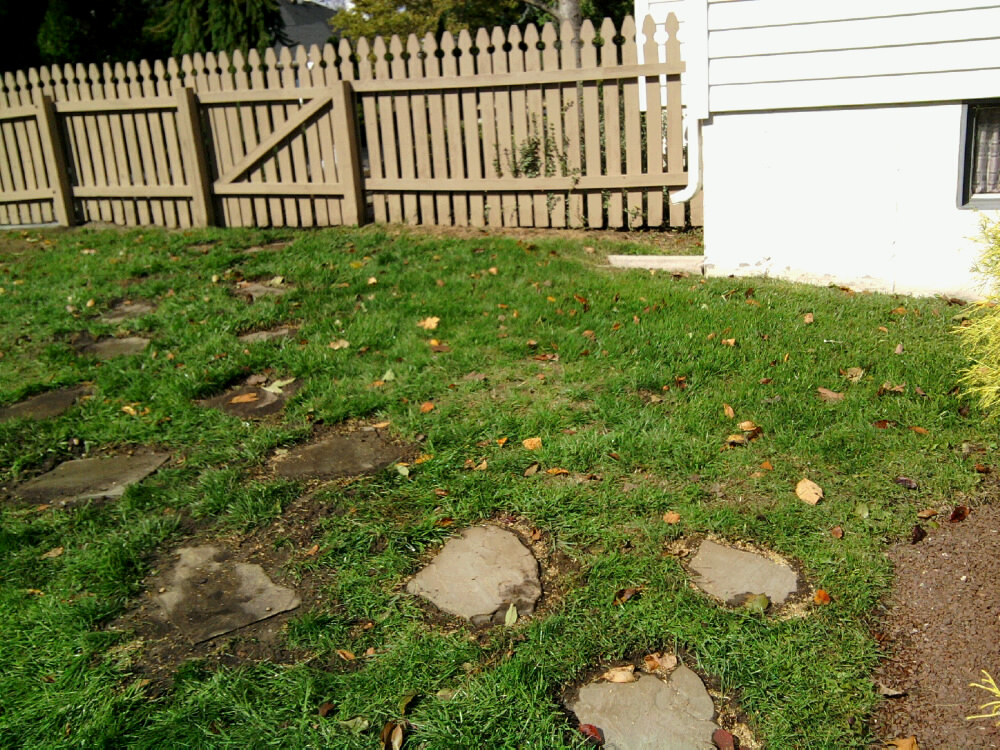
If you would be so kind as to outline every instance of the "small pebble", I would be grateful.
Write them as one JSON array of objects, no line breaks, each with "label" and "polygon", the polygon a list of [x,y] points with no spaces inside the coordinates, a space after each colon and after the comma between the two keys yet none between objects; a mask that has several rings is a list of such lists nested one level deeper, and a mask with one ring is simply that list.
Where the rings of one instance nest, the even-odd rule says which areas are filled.
[{"label": "small pebble", "polygon": [[165,593],[167,589],[165,587],[161,587],[160,589],[159,587],[159,593]]}]

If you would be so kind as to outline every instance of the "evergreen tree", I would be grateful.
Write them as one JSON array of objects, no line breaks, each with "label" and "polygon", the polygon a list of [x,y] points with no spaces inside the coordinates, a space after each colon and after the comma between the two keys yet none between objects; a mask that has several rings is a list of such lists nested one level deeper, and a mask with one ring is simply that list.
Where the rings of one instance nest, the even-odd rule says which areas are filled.
[{"label": "evergreen tree", "polygon": [[195,52],[244,50],[271,46],[280,41],[284,41],[283,24],[277,0],[166,0],[160,22],[152,29],[156,35],[171,41],[171,54],[178,56]]},{"label": "evergreen tree", "polygon": [[144,28],[160,4],[159,0],[49,0],[45,13],[37,30],[36,40],[41,57],[44,63],[112,62],[162,57],[167,50],[163,45],[144,32]]}]

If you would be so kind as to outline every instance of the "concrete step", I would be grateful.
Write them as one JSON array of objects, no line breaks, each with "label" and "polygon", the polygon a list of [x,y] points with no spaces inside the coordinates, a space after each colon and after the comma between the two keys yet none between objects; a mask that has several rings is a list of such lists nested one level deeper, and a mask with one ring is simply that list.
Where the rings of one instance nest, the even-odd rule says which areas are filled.
[{"label": "concrete step", "polygon": [[676,256],[662,255],[608,255],[608,261],[611,267],[656,270],[671,272],[685,272],[700,275],[704,273],[705,255]]}]

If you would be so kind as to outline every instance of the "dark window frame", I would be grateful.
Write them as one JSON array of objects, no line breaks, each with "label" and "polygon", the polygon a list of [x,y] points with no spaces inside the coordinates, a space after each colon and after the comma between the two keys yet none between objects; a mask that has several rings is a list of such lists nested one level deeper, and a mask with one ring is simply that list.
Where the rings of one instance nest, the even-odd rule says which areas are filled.
[{"label": "dark window frame", "polygon": [[965,102],[962,108],[961,129],[961,160],[959,168],[959,178],[958,207],[965,209],[1000,209],[1000,192],[992,193],[974,194],[972,190],[974,165],[973,161],[975,142],[975,113],[976,108],[985,106],[1000,107],[1000,99],[984,99]]}]

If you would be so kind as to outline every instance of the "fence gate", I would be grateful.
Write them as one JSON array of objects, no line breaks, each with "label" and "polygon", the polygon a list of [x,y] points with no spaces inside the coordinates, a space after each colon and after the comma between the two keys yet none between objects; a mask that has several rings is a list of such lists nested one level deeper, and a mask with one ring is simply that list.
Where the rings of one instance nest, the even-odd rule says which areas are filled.
[{"label": "fence gate", "polygon": [[[598,30],[585,21],[577,46],[567,25],[486,30],[407,39],[342,41],[338,47],[191,56],[156,63],[52,66],[4,76],[0,107],[0,225],[104,221],[129,226],[321,226],[378,222],[505,227],[684,227],[685,207],[670,204],[667,196],[688,184],[682,131],[681,62],[675,18],[671,13],[662,31],[647,17],[639,35],[630,16],[618,30],[607,18]],[[691,204],[691,223],[700,224],[700,194]],[[646,109],[640,110],[640,88],[644,88]],[[640,43],[646,63],[638,64]]]}]

